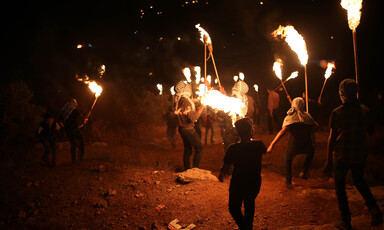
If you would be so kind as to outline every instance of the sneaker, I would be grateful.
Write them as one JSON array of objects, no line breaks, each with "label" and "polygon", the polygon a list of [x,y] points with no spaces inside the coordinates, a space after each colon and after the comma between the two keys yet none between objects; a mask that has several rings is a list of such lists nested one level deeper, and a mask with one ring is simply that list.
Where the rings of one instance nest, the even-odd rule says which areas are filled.
[{"label": "sneaker", "polygon": [[342,221],[338,222],[333,225],[338,229],[343,230],[353,230],[351,223],[346,223]]},{"label": "sneaker", "polygon": [[300,172],[299,177],[299,178],[307,180],[305,179],[308,179],[308,177],[307,173],[303,172]]},{"label": "sneaker", "polygon": [[376,210],[372,210],[371,213],[372,216],[371,223],[372,226],[377,226],[383,223],[383,215],[380,211],[375,209]]}]

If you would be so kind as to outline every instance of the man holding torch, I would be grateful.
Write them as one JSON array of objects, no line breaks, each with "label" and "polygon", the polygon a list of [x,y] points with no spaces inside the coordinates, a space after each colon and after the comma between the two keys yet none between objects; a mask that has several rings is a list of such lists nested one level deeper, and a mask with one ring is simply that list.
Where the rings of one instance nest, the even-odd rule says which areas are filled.
[{"label": "man holding torch", "polygon": [[195,127],[195,123],[200,116],[205,106],[201,105],[196,109],[194,103],[191,98],[192,94],[192,89],[190,84],[183,81],[180,81],[175,87],[176,94],[175,97],[175,113],[178,117],[178,122],[179,126],[178,130],[182,138],[184,146],[183,161],[185,171],[191,168],[190,163],[190,158],[192,154],[192,149],[195,148],[195,154],[193,160],[193,167],[198,167],[203,153],[203,146],[200,137],[196,131]]},{"label": "man holding torch", "polygon": [[63,125],[67,136],[71,144],[71,157],[72,163],[76,163],[76,154],[78,151],[78,160],[83,162],[84,158],[84,139],[82,134],[80,130],[80,127],[88,122],[88,118],[83,116],[77,109],[78,104],[76,100],[72,98],[65,104],[61,111],[59,116],[61,125]]}]

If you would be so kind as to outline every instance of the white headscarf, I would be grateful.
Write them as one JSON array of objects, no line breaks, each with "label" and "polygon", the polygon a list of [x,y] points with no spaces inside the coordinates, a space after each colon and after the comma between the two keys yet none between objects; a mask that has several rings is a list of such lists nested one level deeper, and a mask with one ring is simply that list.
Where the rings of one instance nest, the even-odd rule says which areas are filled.
[{"label": "white headscarf", "polygon": [[297,97],[292,101],[291,108],[287,111],[287,115],[284,120],[282,127],[288,126],[288,125],[296,123],[301,123],[309,125],[315,124],[313,119],[309,113],[305,112],[305,102],[303,98],[299,97]]},{"label": "white headscarf", "polygon": [[178,108],[178,104],[182,96],[183,97],[185,98],[190,102],[192,111],[195,111],[195,105],[191,98],[192,94],[192,89],[191,85],[187,83],[187,85],[184,81],[180,81],[176,84],[175,89],[175,93],[176,91],[175,98],[175,110],[179,109]]},{"label": "white headscarf", "polygon": [[247,93],[249,89],[248,84],[241,80],[237,82],[236,82],[233,87],[232,90],[232,96],[237,98],[241,100],[245,105],[245,107],[243,110],[244,115],[247,114],[248,110],[248,96],[245,94]]},{"label": "white headscarf", "polygon": [[77,101],[73,98],[72,98],[64,105],[60,112],[60,116],[59,118],[63,121],[65,121],[67,119],[74,109],[76,109],[78,105]]}]

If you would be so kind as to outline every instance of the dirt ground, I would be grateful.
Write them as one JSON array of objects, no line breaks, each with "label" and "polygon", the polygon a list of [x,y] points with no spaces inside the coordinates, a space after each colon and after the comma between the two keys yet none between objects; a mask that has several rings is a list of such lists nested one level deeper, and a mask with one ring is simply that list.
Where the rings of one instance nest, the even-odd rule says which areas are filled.
[{"label": "dirt ground", "polygon": [[[40,144],[30,148],[2,148],[0,168],[0,229],[167,229],[168,224],[176,218],[184,228],[192,223],[199,229],[237,229],[235,224],[228,211],[228,194],[229,178],[222,183],[215,181],[199,181],[187,184],[176,183],[177,172],[182,168],[182,142],[179,136],[177,146],[174,150],[165,137],[165,127],[152,127],[150,137],[143,138],[142,141],[117,146],[102,142],[90,143],[86,145],[86,161],[74,164],[70,163],[69,143],[58,143],[58,161],[56,169],[40,165],[43,148]],[[328,134],[326,130],[319,130],[316,134],[316,150],[308,181],[293,177],[294,190],[288,190],[283,186],[284,178],[283,168],[284,152],[288,137],[284,137],[276,146],[272,154],[263,156],[262,184],[260,192],[256,200],[256,208],[254,222],[254,229],[335,229],[332,224],[340,219],[332,180],[322,176],[320,168],[324,165]],[[369,153],[366,178],[380,206],[384,211],[384,155]],[[384,229],[383,225],[374,228],[370,226],[370,217],[362,199],[353,186],[348,186],[348,194],[353,219],[352,223],[356,229]],[[215,144],[209,143],[205,146],[200,168],[212,171],[212,175],[218,175],[224,154],[220,139],[219,129],[215,127]],[[261,129],[257,129],[255,139],[262,139],[267,146],[275,135],[266,135]],[[293,175],[298,176],[304,156],[296,156],[293,166]]]}]

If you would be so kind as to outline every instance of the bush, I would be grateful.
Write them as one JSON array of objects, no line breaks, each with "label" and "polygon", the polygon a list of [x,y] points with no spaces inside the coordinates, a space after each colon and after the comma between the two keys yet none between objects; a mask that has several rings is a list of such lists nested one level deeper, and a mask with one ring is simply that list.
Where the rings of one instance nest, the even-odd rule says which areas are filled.
[{"label": "bush", "polygon": [[0,130],[1,135],[0,137],[2,142],[14,142],[19,143],[34,139],[35,131],[42,119],[42,115],[46,110],[32,103],[33,93],[27,84],[22,81],[17,81],[6,85],[0,94],[0,109],[1,113]]}]

